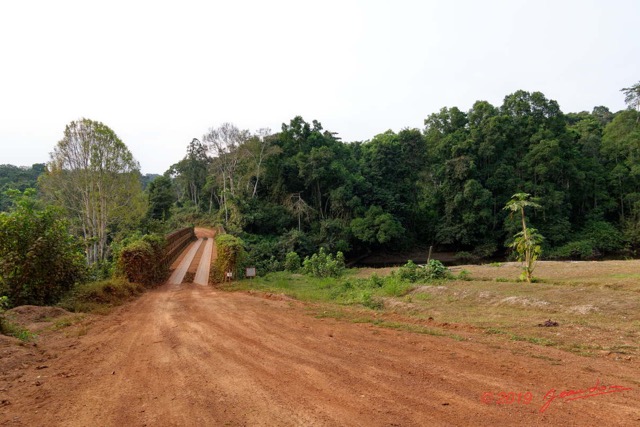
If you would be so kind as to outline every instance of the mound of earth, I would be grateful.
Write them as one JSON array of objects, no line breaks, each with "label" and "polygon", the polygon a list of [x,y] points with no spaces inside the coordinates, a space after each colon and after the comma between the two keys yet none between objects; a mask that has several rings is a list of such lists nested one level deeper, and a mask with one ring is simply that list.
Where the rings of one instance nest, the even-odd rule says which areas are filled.
[{"label": "mound of earth", "polygon": [[22,328],[27,329],[32,332],[40,330],[49,326],[57,319],[69,316],[79,316],[59,307],[25,305],[16,307],[5,312],[6,319],[12,323]]},{"label": "mound of earth", "polygon": [[23,306],[19,306],[7,311],[7,315],[11,316],[13,319],[21,324],[42,322],[43,321],[48,321],[55,318],[71,314],[71,313],[59,307],[25,305]]}]

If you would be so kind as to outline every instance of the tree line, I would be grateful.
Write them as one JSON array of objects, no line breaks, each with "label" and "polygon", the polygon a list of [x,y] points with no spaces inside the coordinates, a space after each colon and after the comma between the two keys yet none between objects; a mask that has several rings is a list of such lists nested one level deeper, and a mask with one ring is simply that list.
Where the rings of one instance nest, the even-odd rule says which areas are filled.
[{"label": "tree line", "polygon": [[[31,169],[0,165],[0,184],[6,189],[24,190],[33,183],[38,189],[37,203],[24,201],[27,194],[6,193],[1,200],[2,220],[12,225],[11,214],[20,217],[38,212],[59,230],[64,226],[78,241],[64,247],[81,251],[92,277],[110,275],[115,254],[127,243],[148,233],[166,233],[186,225],[221,225],[245,241],[250,260],[261,272],[285,268],[286,254],[312,255],[322,248],[328,253],[344,252],[349,260],[374,251],[396,251],[425,246],[456,252],[462,260],[503,256],[519,225],[503,208],[515,193],[528,193],[538,206],[527,220],[543,237],[543,256],[550,258],[590,258],[606,255],[636,255],[640,242],[640,83],[622,90],[629,108],[615,113],[600,105],[589,112],[563,114],[557,103],[539,92],[518,91],[506,96],[499,107],[479,100],[467,111],[448,106],[426,117],[423,129],[409,128],[381,133],[366,141],[343,142],[337,133],[325,130],[319,121],[308,122],[299,116],[282,125],[279,132],[243,130],[228,122],[187,143],[186,155],[158,177],[142,176],[138,163],[113,130],[104,124],[83,118],[68,124],[47,165],[34,165]],[[1,239],[19,239],[19,228]],[[11,272],[4,268],[0,280],[6,282]],[[17,240],[4,248],[24,247]],[[4,266],[9,256],[2,253]]]},{"label": "tree line", "polygon": [[640,83],[630,88],[623,89],[629,108],[615,113],[600,105],[589,112],[563,114],[557,102],[546,98],[542,93],[521,91],[506,96],[500,107],[478,100],[468,112],[449,106],[427,117],[424,128],[384,132],[367,141],[344,143],[335,133],[324,130],[319,122],[296,117],[276,133],[254,133],[226,124],[189,143],[186,158],[175,164],[149,192],[154,219],[166,219],[174,206],[213,217],[231,231],[242,233],[257,261],[281,263],[289,249],[309,255],[322,246],[330,252],[341,251],[351,256],[378,250],[402,250],[418,245],[432,245],[476,259],[504,254],[505,244],[519,227],[502,208],[515,192],[529,193],[540,204],[529,220],[544,237],[544,255],[557,258],[590,258],[611,254],[635,255],[640,243],[640,113],[638,105]]}]

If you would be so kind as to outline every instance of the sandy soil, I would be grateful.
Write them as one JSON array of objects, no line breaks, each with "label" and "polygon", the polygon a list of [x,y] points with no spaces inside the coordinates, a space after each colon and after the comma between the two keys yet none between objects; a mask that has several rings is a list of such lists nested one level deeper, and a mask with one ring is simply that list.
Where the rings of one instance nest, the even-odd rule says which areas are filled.
[{"label": "sandy soil", "polygon": [[[549,348],[518,342],[500,346],[471,339],[461,342],[450,338],[383,329],[371,324],[361,324],[311,316],[319,307],[271,295],[220,292],[214,288],[187,284],[162,286],[104,317],[91,317],[91,323],[41,333],[38,343],[19,346],[11,339],[0,340],[0,351],[13,346],[20,349],[19,363],[7,364],[0,360],[0,425],[19,426],[217,426],[413,426],[566,425],[570,426],[619,425],[640,425],[640,382],[637,365],[613,360],[587,358]],[[551,389],[558,397],[565,389],[575,391],[551,400]]]}]

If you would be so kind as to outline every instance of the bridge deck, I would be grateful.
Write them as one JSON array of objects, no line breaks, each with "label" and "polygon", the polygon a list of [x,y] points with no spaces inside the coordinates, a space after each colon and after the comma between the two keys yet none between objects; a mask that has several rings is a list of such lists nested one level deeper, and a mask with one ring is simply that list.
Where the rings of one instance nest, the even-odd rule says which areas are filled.
[{"label": "bridge deck", "polygon": [[209,238],[206,242],[202,256],[199,264],[197,270],[194,280],[194,284],[204,285],[208,285],[209,281],[210,268],[211,264],[211,260],[213,249],[213,239]]},{"label": "bridge deck", "polygon": [[171,275],[167,282],[167,283],[172,284],[181,284],[199,248],[203,241],[200,237],[196,242],[192,243],[186,255],[182,260],[178,266]]}]

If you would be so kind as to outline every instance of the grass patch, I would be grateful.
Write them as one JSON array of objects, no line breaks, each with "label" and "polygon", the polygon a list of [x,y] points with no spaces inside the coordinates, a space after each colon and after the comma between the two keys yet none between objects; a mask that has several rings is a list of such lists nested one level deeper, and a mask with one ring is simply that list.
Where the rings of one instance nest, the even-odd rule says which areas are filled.
[{"label": "grass patch", "polygon": [[273,293],[281,293],[293,298],[304,301],[337,303],[341,305],[357,305],[376,310],[381,310],[384,306],[383,297],[402,297],[406,295],[413,289],[414,285],[406,282],[397,277],[380,277],[373,275],[369,278],[359,278],[354,275],[358,271],[353,271],[339,278],[320,278],[284,272],[276,272],[250,280],[244,280],[222,285],[222,290],[255,290]]},{"label": "grass patch", "polygon": [[27,329],[20,326],[8,320],[4,319],[1,326],[2,330],[1,332],[5,335],[12,336],[24,342],[34,341],[38,336]]},{"label": "grass patch", "polygon": [[557,344],[553,341],[545,338],[537,337],[531,337],[521,336],[513,333],[510,337],[511,340],[516,341],[528,342],[533,344],[545,346],[556,346]]},{"label": "grass patch", "polygon": [[109,312],[111,308],[120,305],[136,296],[141,294],[145,289],[143,285],[128,282],[126,279],[117,278],[100,281],[87,283],[76,286],[58,305],[71,312],[89,312],[101,314]]},{"label": "grass patch", "polygon": [[66,316],[58,318],[53,320],[53,324],[51,327],[52,330],[57,330],[66,328],[74,325],[79,323],[84,320],[85,316],[83,315],[76,315],[72,316]]},{"label": "grass patch", "polygon": [[[462,277],[457,273],[446,279],[414,284],[398,279],[398,273],[380,277],[370,269],[350,270],[339,278],[317,279],[298,274],[276,273],[249,281],[242,281],[228,284],[226,289],[253,289],[265,292],[282,293],[300,300],[318,303],[313,310],[314,315],[411,331],[429,334],[429,326],[441,329],[433,324],[422,324],[425,319],[440,324],[445,323],[470,326],[475,340],[505,348],[517,341],[553,348],[590,357],[605,350],[630,356],[640,356],[640,306],[638,276],[640,261],[564,262],[541,261],[537,273],[544,281],[530,284],[518,282],[519,266],[514,263],[504,263],[498,269],[496,265],[471,265],[458,267],[467,271]],[[559,323],[557,328],[538,327],[549,319]],[[435,333],[458,339],[444,330]],[[318,314],[324,310],[329,310],[329,314]],[[399,322],[394,324],[382,318]]]}]

